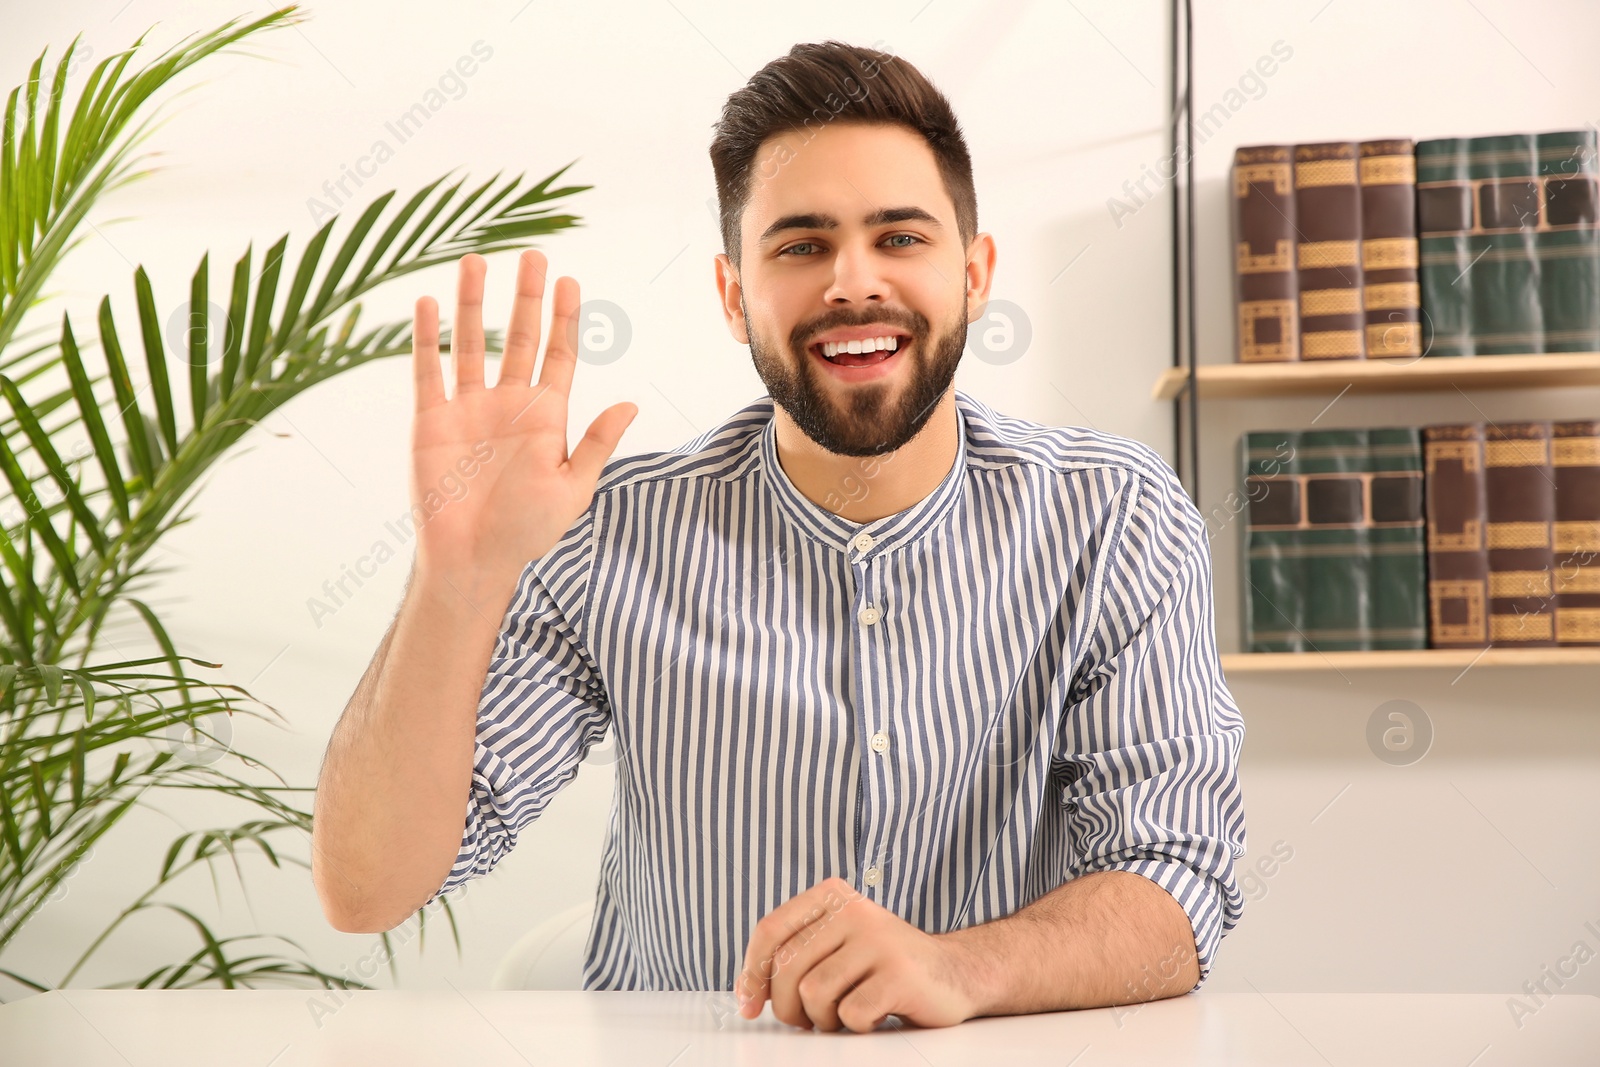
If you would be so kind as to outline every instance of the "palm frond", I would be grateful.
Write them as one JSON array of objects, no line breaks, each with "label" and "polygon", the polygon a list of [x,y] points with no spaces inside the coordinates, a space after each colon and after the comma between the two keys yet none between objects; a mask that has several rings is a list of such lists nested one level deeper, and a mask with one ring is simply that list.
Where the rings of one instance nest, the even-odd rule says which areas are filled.
[{"label": "palm frond", "polygon": [[[4,134],[0,144],[0,216],[0,349],[4,349],[92,207],[103,194],[146,173],[134,151],[150,129],[142,110],[156,93],[197,63],[261,31],[302,22],[305,16],[291,6],[250,21],[234,20],[217,29],[173,46],[147,65],[130,72],[128,68],[145,38],[99,62],[93,69],[69,118],[62,122],[67,78],[78,42],[76,37],[50,72],[45,71],[46,50],[35,61],[24,84],[12,90],[0,119]],[[48,90],[42,102],[39,90],[48,83]]]},{"label": "palm frond", "polygon": [[[261,816],[231,828],[179,835],[152,885],[99,934],[60,981],[64,986],[123,922],[164,909],[184,919],[201,942],[199,950],[130,984],[167,987],[269,983],[353,984],[292,956],[240,952],[250,937],[218,937],[198,915],[156,898],[186,872],[228,864],[243,885],[242,855],[304,865],[268,840],[279,833],[309,835],[311,816],[293,798],[305,791],[203,726],[241,715],[269,722],[283,717],[242,688],[194,671],[221,667],[181,652],[145,591],[158,571],[146,558],[163,536],[185,521],[207,471],[275,409],[320,382],[371,361],[410,352],[409,322],[363,323],[361,299],[381,285],[472,252],[506,251],[580,223],[562,204],[589,186],[558,184],[571,162],[537,183],[496,175],[478,185],[449,173],[406,197],[386,191],[348,221],[334,213],[300,246],[285,233],[258,259],[251,244],[218,279],[216,310],[208,252],[186,285],[190,330],[176,351],[165,338],[163,293],[142,266],[135,269],[126,307],[108,295],[99,300],[91,336],[63,314],[53,330],[25,321],[104,194],[148,174],[138,150],[154,129],[158,93],[192,66],[263,31],[295,24],[305,16],[292,6],[252,21],[237,20],[183,41],[140,66],[144,38],[95,66],[72,104],[67,102],[67,72],[76,55],[76,39],[51,67],[41,53],[0,114],[0,477],[17,507],[0,525],[0,955],[133,807],[161,791],[200,790],[253,808]],[[108,661],[96,651],[107,628],[138,625],[160,654]],[[227,758],[215,763],[186,759],[175,740],[192,730],[210,738]],[[0,968],[27,988],[46,988],[38,979]],[[444,903],[458,951],[460,931]]]}]

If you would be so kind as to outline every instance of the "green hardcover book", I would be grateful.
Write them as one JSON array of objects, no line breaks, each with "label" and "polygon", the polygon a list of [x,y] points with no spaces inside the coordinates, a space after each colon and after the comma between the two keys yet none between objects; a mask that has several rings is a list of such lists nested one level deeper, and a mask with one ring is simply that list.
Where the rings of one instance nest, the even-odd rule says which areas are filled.
[{"label": "green hardcover book", "polygon": [[1597,226],[1597,137],[1594,128],[1580,130],[1544,133],[1537,135],[1538,171],[1543,190],[1543,224],[1534,235],[1538,257],[1545,352],[1600,352],[1600,230]]},{"label": "green hardcover book", "polygon": [[1302,562],[1296,550],[1304,513],[1301,481],[1290,472],[1299,436],[1295,431],[1267,431],[1242,434],[1240,444],[1246,496],[1246,528],[1241,539],[1241,601],[1242,647],[1249,652],[1299,652],[1308,650],[1304,638],[1305,604]]},{"label": "green hardcover book", "polygon": [[1373,619],[1371,529],[1366,507],[1366,478],[1371,462],[1367,431],[1358,429],[1302,431],[1293,468],[1302,478],[1304,498],[1304,521],[1296,548],[1302,559],[1305,605],[1305,639],[1309,648],[1320,651],[1371,649]]},{"label": "green hardcover book", "polygon": [[1371,521],[1372,649],[1422,649],[1428,647],[1425,533],[1423,499],[1423,451],[1420,427],[1374,428],[1367,431],[1370,450],[1369,516]]},{"label": "green hardcover book", "polygon": [[1538,353],[1543,351],[1543,322],[1536,234],[1540,217],[1540,193],[1535,138],[1531,133],[1471,138],[1468,147],[1468,168],[1476,188],[1476,225],[1468,238],[1472,280],[1472,327],[1475,353],[1479,355]]},{"label": "green hardcover book", "polygon": [[1458,357],[1473,356],[1471,254],[1467,248],[1473,224],[1473,194],[1468,172],[1467,141],[1461,137],[1417,141],[1415,148],[1417,172],[1417,220],[1423,352],[1425,356]]}]

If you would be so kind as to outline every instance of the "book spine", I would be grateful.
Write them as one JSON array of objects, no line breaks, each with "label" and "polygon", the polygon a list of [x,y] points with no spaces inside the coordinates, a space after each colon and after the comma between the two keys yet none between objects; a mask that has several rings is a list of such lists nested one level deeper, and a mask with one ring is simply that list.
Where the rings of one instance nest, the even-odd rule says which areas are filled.
[{"label": "book spine", "polygon": [[1372,428],[1368,432],[1371,477],[1366,487],[1367,508],[1371,526],[1370,537],[1372,597],[1371,646],[1376,649],[1427,649],[1428,638],[1421,431],[1416,427]]},{"label": "book spine", "polygon": [[1426,356],[1459,357],[1473,356],[1471,256],[1467,249],[1473,222],[1473,189],[1468,177],[1467,142],[1461,138],[1443,138],[1416,142],[1417,184],[1418,272],[1422,309],[1423,351]]},{"label": "book spine", "polygon": [[1552,461],[1555,477],[1554,578],[1556,594],[1556,644],[1566,646],[1600,646],[1600,419],[1563,421],[1552,423]]},{"label": "book spine", "polygon": [[1300,359],[1305,360],[1355,359],[1365,358],[1365,318],[1361,305],[1361,209],[1356,146],[1352,141],[1295,145],[1295,215],[1299,238],[1296,257],[1300,322]]},{"label": "book spine", "polygon": [[1304,638],[1305,608],[1303,567],[1295,549],[1304,514],[1300,480],[1292,473],[1299,433],[1262,431],[1241,435],[1240,445],[1246,497],[1246,529],[1241,539],[1243,587],[1241,591],[1242,647],[1250,652],[1299,652],[1308,650]]},{"label": "book spine", "polygon": [[1246,146],[1236,150],[1232,169],[1233,205],[1231,219],[1235,258],[1235,288],[1237,359],[1241,362],[1281,362],[1299,359],[1297,302],[1298,291],[1295,273],[1295,216],[1292,151],[1287,145]]},{"label": "book spine", "polygon": [[1305,582],[1302,592],[1306,605],[1305,639],[1313,650],[1364,650],[1372,648],[1371,526],[1365,502],[1370,449],[1366,430],[1302,431],[1296,459],[1305,499],[1305,519],[1297,549],[1303,560]]},{"label": "book spine", "polygon": [[1516,647],[1550,646],[1555,645],[1552,528],[1555,515],[1555,487],[1550,445],[1552,428],[1550,421],[1489,424],[1486,428],[1485,465],[1488,520],[1487,539],[1489,563],[1490,639],[1495,646]]},{"label": "book spine", "polygon": [[1362,296],[1368,358],[1420,357],[1422,353],[1416,224],[1416,162],[1413,142],[1408,139],[1361,141],[1359,148]]},{"label": "book spine", "polygon": [[1596,227],[1600,193],[1597,189],[1597,133],[1593,128],[1538,134],[1536,142],[1541,193],[1541,224],[1533,236],[1538,263],[1545,352],[1600,352],[1600,227]]},{"label": "book spine", "polygon": [[1538,353],[1543,351],[1543,320],[1535,235],[1539,222],[1540,196],[1534,138],[1531,134],[1471,138],[1469,145],[1469,175],[1474,179],[1476,218],[1467,246],[1472,258],[1472,326],[1476,351],[1479,355]]},{"label": "book spine", "polygon": [[1423,426],[1429,642],[1432,648],[1476,648],[1488,645],[1488,552],[1486,535],[1488,520],[1484,458],[1485,430],[1482,423]]}]

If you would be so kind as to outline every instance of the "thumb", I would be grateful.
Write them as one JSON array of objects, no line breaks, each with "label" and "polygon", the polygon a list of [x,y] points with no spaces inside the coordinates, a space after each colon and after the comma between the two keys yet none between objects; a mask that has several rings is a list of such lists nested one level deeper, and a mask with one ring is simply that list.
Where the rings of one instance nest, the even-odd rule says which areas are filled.
[{"label": "thumb", "polygon": [[606,463],[616,448],[622,435],[638,413],[637,405],[626,401],[606,409],[597,416],[569,457],[569,464],[587,485],[597,483]]}]

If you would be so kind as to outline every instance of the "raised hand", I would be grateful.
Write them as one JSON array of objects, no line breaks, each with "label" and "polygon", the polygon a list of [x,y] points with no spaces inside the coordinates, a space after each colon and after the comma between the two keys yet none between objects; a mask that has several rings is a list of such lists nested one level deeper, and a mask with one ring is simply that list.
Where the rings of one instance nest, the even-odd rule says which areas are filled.
[{"label": "raised hand", "polygon": [[456,320],[451,344],[456,384],[453,396],[446,398],[440,361],[438,305],[426,295],[415,303],[413,348],[415,396],[410,493],[418,528],[417,572],[446,579],[471,600],[510,592],[526,564],[551,549],[590,505],[600,473],[638,409],[629,402],[613,405],[597,416],[575,448],[568,452],[568,404],[574,370],[579,286],[570,276],[556,280],[551,329],[537,383],[530,383],[540,338],[547,259],[531,249],[519,257],[516,294],[498,378],[493,387],[485,387],[482,304],[487,261],[473,253],[459,261]]}]

